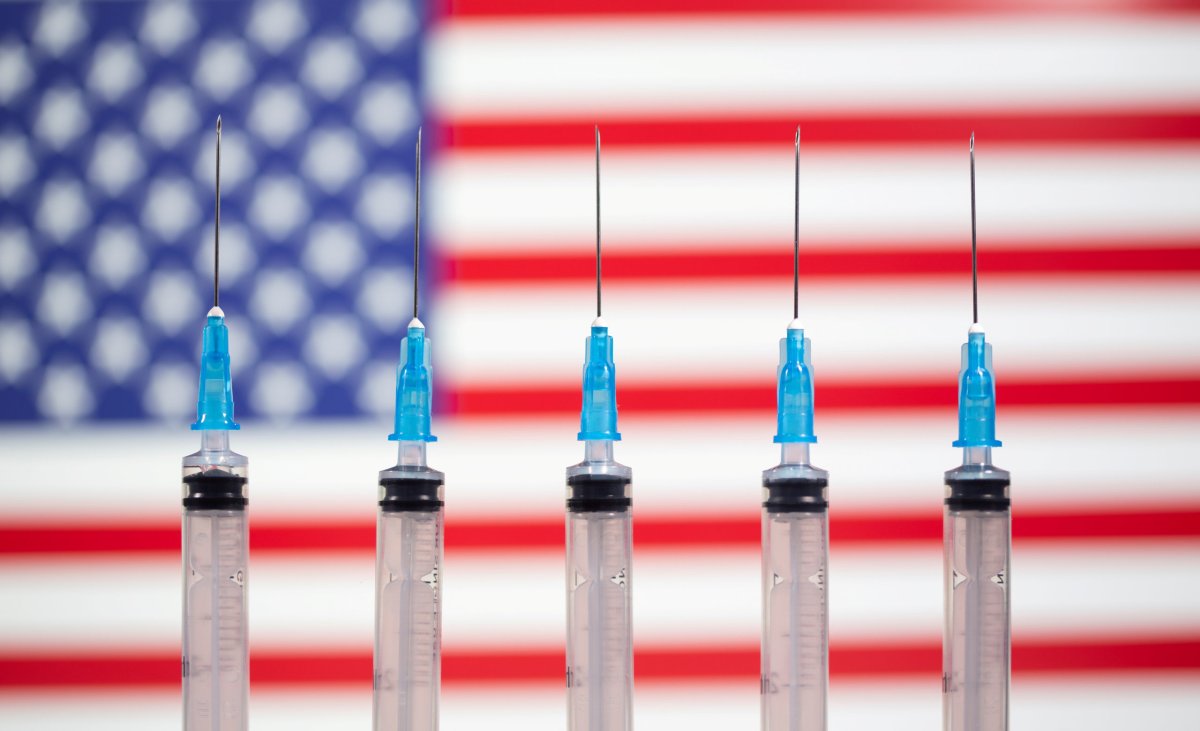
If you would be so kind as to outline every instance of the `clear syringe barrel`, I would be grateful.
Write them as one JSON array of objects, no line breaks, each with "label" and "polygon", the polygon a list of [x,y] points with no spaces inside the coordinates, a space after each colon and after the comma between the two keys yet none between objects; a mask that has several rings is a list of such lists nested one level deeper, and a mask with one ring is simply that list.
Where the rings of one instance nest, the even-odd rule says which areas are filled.
[{"label": "clear syringe barrel", "polygon": [[245,731],[248,723],[248,656],[246,598],[247,584],[247,458],[230,451],[228,430],[202,430],[202,449],[183,459],[183,618],[182,673],[185,731]]},{"label": "clear syringe barrel", "polygon": [[633,660],[631,601],[632,544],[631,539],[631,470],[612,461],[612,441],[586,441],[586,460],[567,470],[567,647],[568,731],[628,731],[632,726]]},{"label": "clear syringe barrel", "polygon": [[761,728],[765,731],[825,731],[827,722],[828,642],[827,564],[828,560],[828,506],[826,495],[829,474],[807,463],[808,444],[791,443],[783,445],[784,463],[764,473],[762,517],[762,575],[763,611],[761,661]]},{"label": "clear syringe barrel", "polygon": [[[401,464],[381,472],[377,529],[376,576],[376,626],[374,656],[374,693],[373,728],[377,731],[436,731],[439,726],[439,707],[441,668],[441,599],[440,590],[444,521],[442,473],[424,466],[424,442],[401,442]],[[420,450],[419,460],[404,464],[407,451]]]},{"label": "clear syringe barrel", "polygon": [[1007,731],[1010,666],[1010,576],[1011,517],[1008,494],[1009,472],[990,466],[990,447],[967,448],[965,465],[946,473],[944,586],[945,590],[945,622],[943,648],[943,715],[945,731]]}]

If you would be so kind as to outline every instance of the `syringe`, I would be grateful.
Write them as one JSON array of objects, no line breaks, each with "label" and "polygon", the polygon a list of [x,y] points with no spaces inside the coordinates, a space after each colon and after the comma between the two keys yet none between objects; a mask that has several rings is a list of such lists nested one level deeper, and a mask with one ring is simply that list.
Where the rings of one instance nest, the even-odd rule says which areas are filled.
[{"label": "syringe", "polygon": [[761,719],[763,731],[822,731],[826,728],[828,668],[827,563],[828,551],[828,472],[809,464],[809,445],[818,441],[813,432],[813,387],[810,342],[798,320],[799,162],[800,131],[798,127],[795,140],[794,316],[780,345],[777,394],[777,432],[773,441],[781,445],[781,463],[763,472],[762,548],[763,620],[761,654]]},{"label": "syringe", "polygon": [[220,160],[221,117],[216,122],[216,190],[213,306],[208,313],[203,338],[196,422],[190,428],[201,432],[201,450],[183,458],[183,606],[182,676],[185,731],[243,731],[247,728],[248,672],[246,601],[247,577],[247,497],[248,459],[230,450],[229,432],[241,428],[234,421],[227,326],[219,302]]},{"label": "syringe", "polygon": [[566,572],[567,594],[567,667],[569,731],[626,731],[632,728],[633,669],[631,620],[631,469],[613,460],[613,442],[618,441],[613,342],[601,313],[600,200],[600,134],[595,129],[597,226],[596,249],[597,313],[586,342],[580,431],[576,437],[585,444],[584,461],[567,468],[567,553]]},{"label": "syringe", "polygon": [[426,466],[426,446],[437,439],[431,432],[432,375],[429,343],[418,315],[419,292],[420,172],[421,132],[417,131],[415,180],[413,317],[403,340],[397,378],[394,429],[388,440],[398,442],[398,464],[379,473],[379,508],[377,526],[375,646],[374,651],[374,730],[379,731],[432,731],[438,729],[441,668],[441,627],[440,568],[443,556],[443,473]]},{"label": "syringe", "polygon": [[945,622],[943,648],[943,718],[945,731],[1006,731],[1008,727],[1008,697],[1010,670],[1010,623],[1009,568],[1011,544],[1009,472],[991,465],[991,448],[1002,445],[995,437],[995,388],[992,370],[992,349],[978,320],[977,256],[975,196],[974,133],[970,142],[972,241],[972,288],[973,322],[962,350],[962,363],[959,380],[959,436],[952,446],[963,448],[963,465],[945,472],[944,559]]}]

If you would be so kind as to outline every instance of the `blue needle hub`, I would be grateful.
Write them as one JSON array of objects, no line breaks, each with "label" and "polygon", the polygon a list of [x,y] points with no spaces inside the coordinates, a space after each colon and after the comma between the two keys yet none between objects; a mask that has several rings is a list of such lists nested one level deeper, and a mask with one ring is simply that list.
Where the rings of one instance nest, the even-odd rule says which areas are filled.
[{"label": "blue needle hub", "polygon": [[197,408],[197,421],[191,425],[191,430],[237,430],[241,427],[234,422],[234,405],[232,393],[228,332],[223,311],[218,307],[214,307],[209,311],[203,333]]}]

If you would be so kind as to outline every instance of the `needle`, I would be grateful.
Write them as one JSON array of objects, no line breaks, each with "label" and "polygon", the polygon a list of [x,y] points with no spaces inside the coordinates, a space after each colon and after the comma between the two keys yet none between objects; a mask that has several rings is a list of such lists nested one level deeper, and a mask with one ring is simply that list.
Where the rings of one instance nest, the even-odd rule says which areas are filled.
[{"label": "needle", "polygon": [[601,144],[598,124],[595,128],[595,164],[596,186],[596,258],[597,318],[601,317],[601,232],[600,209],[600,150]]},{"label": "needle", "polygon": [[219,114],[216,121],[216,145],[215,168],[215,214],[214,237],[214,263],[213,308],[219,307],[219,244],[220,222],[220,205],[221,201],[220,188],[220,161],[222,120]]},{"label": "needle", "polygon": [[972,287],[973,309],[973,323],[977,325],[979,321],[978,314],[977,260],[976,213],[975,176],[975,159],[974,148],[975,136],[973,130],[970,139],[970,175],[971,209],[972,257]]},{"label": "needle", "polygon": [[799,157],[801,133],[799,124],[796,129],[795,142],[795,182],[794,193],[795,197],[794,206],[794,296],[793,319],[798,319],[798,274],[799,238]]},{"label": "needle", "polygon": [[418,319],[419,269],[419,241],[420,219],[421,175],[421,152],[422,130],[419,127],[415,152],[415,201],[414,224],[414,259],[413,272],[414,276],[413,291],[413,320]]}]

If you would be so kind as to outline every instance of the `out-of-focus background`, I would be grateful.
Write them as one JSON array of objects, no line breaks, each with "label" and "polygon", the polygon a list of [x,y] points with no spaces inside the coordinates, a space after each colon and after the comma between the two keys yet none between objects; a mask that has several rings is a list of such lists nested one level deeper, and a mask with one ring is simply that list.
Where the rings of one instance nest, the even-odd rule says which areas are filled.
[{"label": "out-of-focus background", "polygon": [[419,123],[427,143],[423,313],[433,342],[439,405],[431,463],[447,472],[443,729],[563,728],[563,467],[577,461],[578,378],[594,301],[592,124],[604,134],[605,314],[616,340],[623,441],[617,456],[635,469],[636,716],[640,728],[749,729],[758,724],[758,472],[778,460],[772,443],[776,344],[791,316],[792,134],[802,124],[800,311],[815,348],[819,464],[832,471],[832,728],[935,729],[940,719],[941,472],[953,465],[955,377],[970,314],[967,135],[977,132],[981,318],[997,351],[1002,465],[1014,471],[1013,728],[1195,730],[1200,719],[1200,334],[1200,4],[1188,1],[720,0],[461,0],[426,8],[395,0],[243,2],[0,2],[0,726],[9,729],[163,729],[179,722],[179,457],[193,450],[197,350],[211,289],[213,120],[224,115],[222,299],[231,330],[240,450],[252,458],[252,722],[256,729],[363,728],[369,725],[376,472],[394,462],[389,425],[400,333],[410,315],[412,151]]}]

